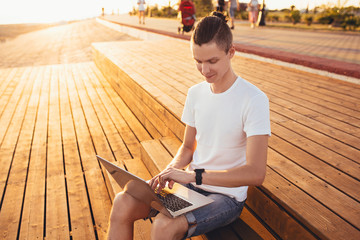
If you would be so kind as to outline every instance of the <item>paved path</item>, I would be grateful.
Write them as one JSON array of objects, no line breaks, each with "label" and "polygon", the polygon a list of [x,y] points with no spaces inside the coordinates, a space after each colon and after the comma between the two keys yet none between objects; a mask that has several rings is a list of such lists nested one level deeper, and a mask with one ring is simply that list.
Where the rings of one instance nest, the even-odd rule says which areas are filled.
[{"label": "paved path", "polygon": [[[360,48],[360,34],[354,33],[326,32],[296,30],[272,28],[263,28],[251,29],[242,22],[237,22],[234,32],[234,41],[239,51],[251,53],[284,61],[324,70],[353,77],[360,78]],[[116,22],[150,30],[158,31],[173,36],[177,35],[178,20],[174,19],[169,19],[147,18],[145,26],[138,24],[137,17],[126,15],[108,15],[105,19]],[[190,34],[186,34],[184,38],[189,38]]]},{"label": "paved path", "polygon": [[36,66],[41,65],[70,63],[92,61],[91,46],[91,42],[117,41],[126,40],[133,40],[135,39],[125,34],[114,31],[98,23],[93,19],[49,28],[20,35],[14,39],[0,43],[0,68],[10,67]]}]

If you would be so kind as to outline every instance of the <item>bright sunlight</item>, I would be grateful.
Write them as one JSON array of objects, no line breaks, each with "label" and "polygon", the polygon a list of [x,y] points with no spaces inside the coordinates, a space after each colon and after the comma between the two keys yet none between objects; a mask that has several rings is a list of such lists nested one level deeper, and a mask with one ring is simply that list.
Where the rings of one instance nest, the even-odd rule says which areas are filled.
[{"label": "bright sunlight", "polygon": [[[48,23],[53,22],[75,20],[99,16],[104,8],[106,14],[119,14],[126,13],[132,10],[133,7],[137,7],[137,0],[0,0],[0,24],[19,23]],[[287,1],[281,0],[264,0],[269,9],[277,9],[288,8],[292,5],[295,5],[299,9],[306,8],[308,4],[310,8],[323,4],[329,4],[333,6],[337,4],[348,6],[348,5],[359,6],[359,0],[291,0]],[[152,6],[156,4],[159,6],[169,5],[169,0],[150,0],[146,0],[147,4]],[[170,0],[170,3],[173,7],[179,0]],[[241,2],[247,2],[247,0],[238,0]]]}]

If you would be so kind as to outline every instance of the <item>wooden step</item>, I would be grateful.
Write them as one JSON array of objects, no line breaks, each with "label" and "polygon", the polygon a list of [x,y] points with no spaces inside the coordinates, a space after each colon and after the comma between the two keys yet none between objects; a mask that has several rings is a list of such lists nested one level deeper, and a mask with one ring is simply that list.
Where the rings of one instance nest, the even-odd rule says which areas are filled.
[{"label": "wooden step", "polygon": [[[97,66],[108,79],[111,85],[118,93],[136,116],[143,124],[152,136],[154,138],[158,138],[164,136],[175,136],[182,138],[184,132],[184,126],[181,122],[178,117],[182,110],[182,105],[172,99],[165,94],[161,90],[146,79],[138,75],[136,71],[129,68],[128,67],[126,72],[117,65],[126,64],[127,59],[121,59],[124,61],[115,63],[106,57],[106,51],[109,50],[107,46],[100,43],[94,43],[93,48],[94,60]],[[167,108],[162,105],[163,101],[172,106],[171,108]],[[133,81],[134,77],[139,81]]]}]

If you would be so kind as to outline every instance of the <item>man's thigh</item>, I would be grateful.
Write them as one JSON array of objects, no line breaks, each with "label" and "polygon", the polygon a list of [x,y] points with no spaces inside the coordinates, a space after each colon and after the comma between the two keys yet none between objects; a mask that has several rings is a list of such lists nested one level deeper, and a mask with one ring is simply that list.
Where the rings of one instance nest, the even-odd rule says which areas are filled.
[{"label": "man's thigh", "polygon": [[211,194],[207,195],[215,201],[210,204],[195,210],[186,214],[185,215],[188,221],[189,227],[187,237],[195,236],[200,235],[206,233],[215,229],[229,224],[237,219],[240,215],[242,211],[245,202],[238,202],[237,200],[225,195],[214,193],[216,194]]}]

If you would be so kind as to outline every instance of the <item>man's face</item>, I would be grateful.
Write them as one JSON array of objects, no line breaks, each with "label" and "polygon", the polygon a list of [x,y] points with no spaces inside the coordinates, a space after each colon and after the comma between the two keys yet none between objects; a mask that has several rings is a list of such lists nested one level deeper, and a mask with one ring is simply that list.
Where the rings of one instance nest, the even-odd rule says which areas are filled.
[{"label": "man's face", "polygon": [[223,49],[219,48],[215,42],[206,43],[200,46],[192,42],[192,48],[193,58],[195,59],[197,68],[199,71],[205,78],[208,83],[220,83],[226,76],[230,72],[231,68],[230,60],[234,55],[235,51],[233,47],[232,47],[227,54]]}]

